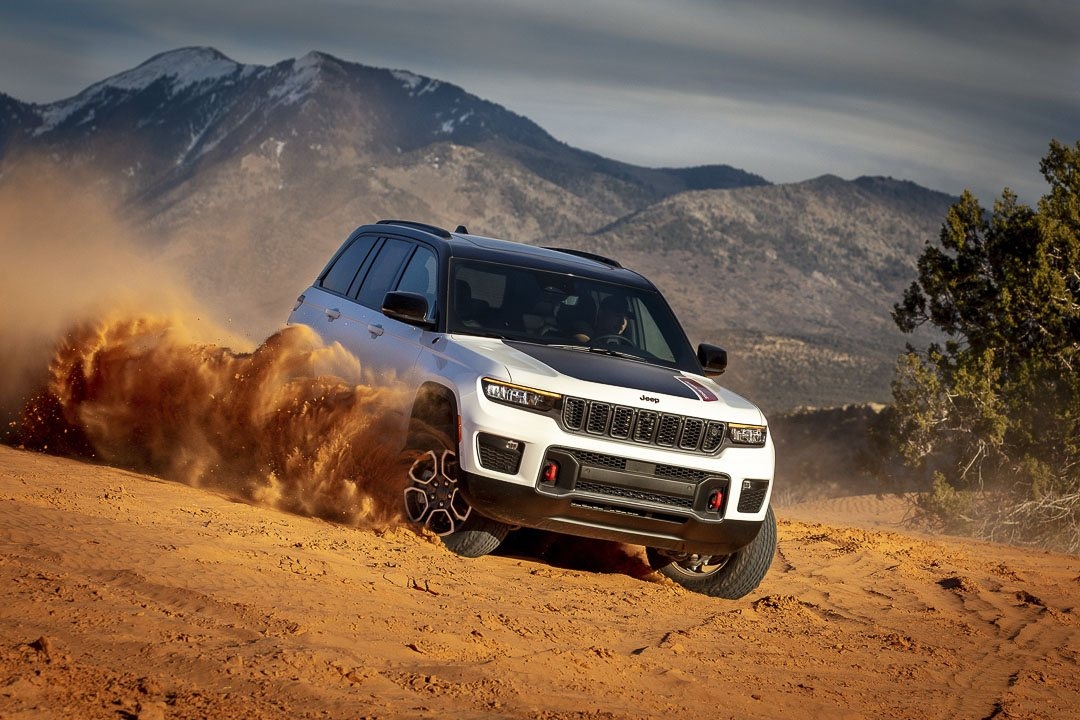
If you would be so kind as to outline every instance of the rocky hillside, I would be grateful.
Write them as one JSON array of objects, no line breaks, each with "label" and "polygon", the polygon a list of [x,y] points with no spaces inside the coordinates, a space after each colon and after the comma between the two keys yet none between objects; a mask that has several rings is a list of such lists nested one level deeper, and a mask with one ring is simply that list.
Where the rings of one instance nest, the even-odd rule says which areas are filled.
[{"label": "rocky hillside", "polygon": [[906,182],[871,177],[849,182],[828,176],[796,185],[771,185],[757,175],[726,166],[652,170],[615,161],[562,144],[530,120],[449,84],[403,71],[365,67],[316,52],[268,67],[239,64],[210,48],[188,48],[163,54],[55,104],[31,105],[0,94],[0,186],[32,158],[106,199],[164,263],[184,269],[195,294],[221,309],[239,331],[259,340],[283,320],[293,299],[353,227],[383,217],[406,217],[530,243],[573,244],[609,253],[660,283],[694,339],[719,341],[731,350],[731,386],[775,408],[885,400],[892,361],[903,342],[892,328],[887,312],[914,275],[914,259],[924,243],[936,234],[950,198]]},{"label": "rocky hillside", "polygon": [[928,239],[934,238],[952,198],[906,182],[883,178],[860,178],[851,182],[828,176],[797,184],[684,193],[666,199],[580,240],[596,251],[611,253],[634,267],[646,268],[678,309],[692,338],[715,340],[728,346],[732,361],[731,376],[754,397],[773,407],[835,404],[837,400],[862,402],[885,399],[893,362],[905,341],[890,319],[891,307],[914,277],[914,260]]}]

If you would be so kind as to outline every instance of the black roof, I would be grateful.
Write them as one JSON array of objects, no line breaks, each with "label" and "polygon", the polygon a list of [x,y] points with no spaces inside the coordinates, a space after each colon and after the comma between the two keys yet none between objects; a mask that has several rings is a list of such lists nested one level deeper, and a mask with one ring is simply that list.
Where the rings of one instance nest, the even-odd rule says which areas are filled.
[{"label": "black roof", "polygon": [[495,262],[510,265],[519,265],[580,276],[653,290],[656,286],[638,273],[623,267],[615,261],[602,256],[577,250],[542,247],[460,232],[450,232],[442,228],[417,222],[397,220],[382,220],[375,224],[358,228],[357,233],[369,231],[386,233],[388,226],[394,226],[396,234],[421,240],[439,249],[440,255]]}]

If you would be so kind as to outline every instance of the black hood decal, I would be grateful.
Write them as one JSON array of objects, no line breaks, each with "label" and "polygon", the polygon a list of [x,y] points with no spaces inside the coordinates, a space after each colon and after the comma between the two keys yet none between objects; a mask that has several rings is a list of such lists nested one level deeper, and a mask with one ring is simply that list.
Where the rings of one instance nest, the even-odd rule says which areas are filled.
[{"label": "black hood decal", "polygon": [[508,345],[547,365],[559,373],[580,380],[638,390],[648,393],[668,395],[695,400],[700,399],[692,389],[678,379],[681,375],[677,369],[659,367],[644,363],[597,353],[565,349],[530,343],[503,341]]}]

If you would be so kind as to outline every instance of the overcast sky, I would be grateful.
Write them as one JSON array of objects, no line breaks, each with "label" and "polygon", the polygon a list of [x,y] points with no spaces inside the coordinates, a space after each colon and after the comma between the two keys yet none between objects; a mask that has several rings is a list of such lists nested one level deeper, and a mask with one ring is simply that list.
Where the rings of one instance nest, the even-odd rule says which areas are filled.
[{"label": "overcast sky", "polygon": [[267,65],[317,49],[349,61],[408,70],[450,82],[534,120],[561,141],[617,159],[652,167],[728,163],[781,183],[832,173],[846,178],[886,174],[954,194],[970,187],[987,206],[1007,185],[1032,203],[1047,190],[1037,167],[1052,137],[1071,144],[1080,139],[1080,0],[597,0],[184,0],[3,0],[0,4],[0,90],[21,100],[44,103],[70,97],[94,82],[133,67],[159,52],[189,45],[211,45],[238,62]]}]

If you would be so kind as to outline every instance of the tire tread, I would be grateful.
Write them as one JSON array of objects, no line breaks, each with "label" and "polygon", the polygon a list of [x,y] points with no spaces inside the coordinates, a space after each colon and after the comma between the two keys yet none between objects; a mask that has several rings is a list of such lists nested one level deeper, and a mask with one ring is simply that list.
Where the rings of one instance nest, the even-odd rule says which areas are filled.
[{"label": "tire tread", "polygon": [[[711,574],[691,574],[673,562],[659,562],[658,571],[691,591],[726,599],[740,599],[754,590],[764,578],[772,562],[777,542],[777,528],[773,509],[769,507],[758,533],[750,544],[735,552],[727,564]],[[650,551],[650,561],[660,556],[654,551]]]}]

